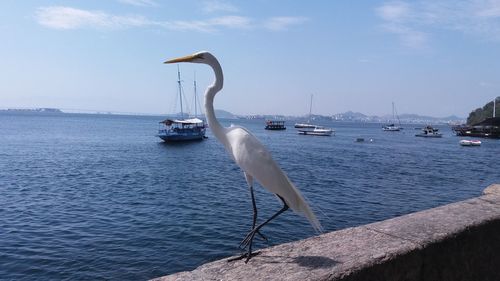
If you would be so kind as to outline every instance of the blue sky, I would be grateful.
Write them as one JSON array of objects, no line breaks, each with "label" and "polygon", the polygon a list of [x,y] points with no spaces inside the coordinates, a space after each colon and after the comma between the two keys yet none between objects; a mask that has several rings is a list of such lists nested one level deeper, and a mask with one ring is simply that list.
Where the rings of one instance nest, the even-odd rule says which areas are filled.
[{"label": "blue sky", "polygon": [[[215,100],[215,107],[239,114],[273,114],[300,115],[308,113],[310,95],[314,94],[313,113],[328,115],[350,110],[377,115],[390,114],[393,100],[399,113],[413,113],[437,116],[457,115],[465,117],[472,110],[500,95],[500,0],[454,1],[443,0],[429,1],[248,1],[196,0],[176,1],[144,0],[71,1],[0,1],[0,52],[2,61],[0,81],[0,108],[54,107],[68,109],[139,113],[173,113],[176,100],[176,66],[161,64],[164,60],[202,50],[209,50],[220,59],[225,75],[225,87]],[[210,69],[204,65],[180,64],[188,100],[192,102],[192,82],[195,71],[201,96],[213,77]]]}]

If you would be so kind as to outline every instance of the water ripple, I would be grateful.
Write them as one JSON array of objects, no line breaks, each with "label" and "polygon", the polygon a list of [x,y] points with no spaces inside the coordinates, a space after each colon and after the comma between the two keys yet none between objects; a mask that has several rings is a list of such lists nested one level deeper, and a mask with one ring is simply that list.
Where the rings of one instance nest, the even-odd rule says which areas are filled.
[{"label": "water ripple", "polygon": [[[196,267],[205,262],[238,253],[238,243],[250,229],[252,216],[250,197],[242,172],[231,160],[213,136],[203,142],[174,145],[161,143],[154,136],[158,119],[151,117],[72,115],[18,115],[0,114],[0,266],[0,277],[10,280],[54,279],[58,280],[91,279],[142,280]],[[325,229],[329,231],[372,222],[476,196],[489,184],[500,182],[496,166],[500,145],[499,140],[485,140],[480,148],[463,148],[447,128],[441,128],[446,134],[441,140],[414,139],[413,131],[390,134],[382,132],[378,125],[333,123],[338,135],[330,138],[299,136],[291,129],[284,132],[266,132],[260,121],[240,121],[265,143],[291,179],[301,190],[316,211]],[[257,246],[262,247],[305,238],[315,234],[304,218],[288,211],[262,230],[270,242],[256,241]],[[260,220],[269,217],[281,207],[276,197],[257,186],[256,194]],[[353,140],[360,135],[374,142],[357,143]]]}]

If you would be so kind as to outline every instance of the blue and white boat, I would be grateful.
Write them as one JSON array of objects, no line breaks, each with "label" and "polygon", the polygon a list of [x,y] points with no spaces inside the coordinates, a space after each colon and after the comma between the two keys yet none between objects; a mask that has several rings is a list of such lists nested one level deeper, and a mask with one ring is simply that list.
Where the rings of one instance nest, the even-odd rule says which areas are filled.
[{"label": "blue and white boat", "polygon": [[178,69],[178,76],[179,96],[181,111],[181,115],[179,119],[167,119],[159,122],[159,128],[157,136],[166,142],[177,142],[184,141],[201,140],[205,138],[206,128],[207,127],[204,121],[196,117],[197,113],[196,111],[197,105],[196,80],[195,78],[194,83],[195,111],[195,117],[193,118],[184,119],[184,115],[182,103],[183,98],[181,80],[179,68]]},{"label": "blue and white boat", "polygon": [[197,140],[201,140],[205,138],[206,126],[203,120],[196,118],[189,119],[184,119],[180,120],[176,119],[167,119],[163,121],[159,122],[161,127],[158,133],[158,137],[165,141],[182,141]]}]

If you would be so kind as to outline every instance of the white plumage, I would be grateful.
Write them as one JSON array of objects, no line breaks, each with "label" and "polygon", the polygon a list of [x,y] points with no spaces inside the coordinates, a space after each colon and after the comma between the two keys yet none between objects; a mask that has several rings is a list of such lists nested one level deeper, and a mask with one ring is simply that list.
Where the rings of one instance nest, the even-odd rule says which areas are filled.
[{"label": "white plumage", "polygon": [[[249,131],[245,128],[239,126],[223,127],[217,120],[214,112],[213,101],[216,93],[222,89],[223,85],[223,74],[221,66],[215,57],[208,52],[200,52],[192,55],[167,61],[166,63],[186,62],[207,64],[214,70],[215,78],[214,84],[209,86],[205,94],[205,110],[209,126],[217,139],[222,143],[237,165],[244,171],[246,180],[250,188],[254,210],[254,218],[252,230],[243,241],[242,244],[248,246],[248,253],[244,255],[248,261],[253,255],[251,251],[253,238],[257,234],[261,235],[259,229],[265,224],[284,211],[289,207],[297,213],[305,216],[316,231],[322,231],[321,224],[299,191],[273,159],[270,153],[262,143]],[[253,190],[253,180],[258,181],[264,188],[278,196],[284,203],[284,208],[268,220],[255,228],[257,212],[255,205]]]},{"label": "white plumage", "polygon": [[269,152],[254,135],[244,128],[235,126],[227,129],[227,137],[230,145],[228,151],[232,156],[237,165],[249,176],[253,178],[269,191],[282,197],[290,208],[296,212],[305,216],[317,232],[322,230],[320,223],[301,194],[274,160]]}]

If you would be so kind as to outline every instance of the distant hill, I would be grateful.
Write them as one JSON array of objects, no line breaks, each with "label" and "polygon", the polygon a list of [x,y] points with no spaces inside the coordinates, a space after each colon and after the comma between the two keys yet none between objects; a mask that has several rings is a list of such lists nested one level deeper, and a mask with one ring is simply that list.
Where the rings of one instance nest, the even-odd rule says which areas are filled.
[{"label": "distant hill", "polygon": [[[369,116],[361,113],[349,111],[347,112],[333,115],[331,118],[334,120],[341,121],[369,122],[378,122],[382,123],[389,122],[398,122],[398,120],[393,120],[393,115],[375,116]],[[426,116],[415,114],[402,114],[398,116],[401,123],[422,123],[422,124],[458,122],[463,122],[464,118],[459,117],[455,116],[441,117],[436,117]]]},{"label": "distant hill", "polygon": [[358,112],[348,111],[344,113],[339,114],[341,115],[345,118],[350,119],[363,119],[369,117],[366,115]]},{"label": "distant hill", "polygon": [[414,114],[404,114],[400,115],[401,120],[402,119],[413,119],[432,120],[448,120],[452,121],[457,120],[464,120],[462,119],[464,118],[453,115],[444,117],[435,117],[422,115]]},{"label": "distant hill", "polygon": [[[215,114],[217,118],[232,119],[237,119],[238,117],[232,113],[224,110],[217,110],[216,108],[215,113]],[[170,118],[180,118],[181,114],[179,111],[178,113],[170,115],[167,115],[172,117]],[[194,116],[185,112],[184,114],[184,118],[191,117],[193,117]],[[206,118],[205,114],[200,114],[199,113],[198,118]]]},{"label": "distant hill", "polygon": [[215,116],[216,114],[217,118],[232,119],[237,119],[238,117],[232,113],[224,110],[216,109],[215,112]]},{"label": "distant hill", "polygon": [[[392,115],[376,116],[367,115],[358,112],[348,111],[347,112],[329,115],[316,115],[314,114],[310,116],[312,122],[342,121],[355,122],[374,122],[378,123],[397,122],[397,120],[393,120]],[[434,117],[415,114],[401,114],[399,117],[399,122],[408,124],[413,123],[425,124],[444,123],[463,123],[465,118],[455,116],[441,117]],[[217,109],[215,111],[217,118],[228,119],[266,119],[289,120],[298,120],[302,121],[310,117],[306,116],[264,115],[237,115],[225,110]],[[467,121],[468,125],[471,122],[476,123],[492,116],[492,111],[493,101],[482,107],[477,109],[471,113]],[[5,112],[36,113],[50,113],[54,114],[69,112],[54,108],[33,108],[31,109],[0,109],[0,113]],[[500,115],[500,96],[497,99],[497,116]],[[180,112],[176,114],[166,114],[170,118],[179,118]],[[113,113],[107,112],[107,114],[116,114],[137,115],[134,113]],[[90,112],[76,112],[79,113],[85,113],[98,114],[101,112],[88,111]],[[188,118],[185,112],[183,117]],[[202,115],[198,117],[206,117]]]},{"label": "distant hill", "polygon": [[60,109],[54,108],[41,108],[23,109],[10,108],[8,109],[0,110],[0,111],[9,112],[30,113],[63,113]]},{"label": "distant hill", "polygon": [[[485,120],[486,118],[493,117],[493,106],[494,102],[492,101],[490,102],[489,102],[481,108],[476,109],[470,113],[467,119],[467,123],[468,125],[472,125],[480,122]],[[496,97],[496,115],[499,116],[500,114],[500,97]]]}]

